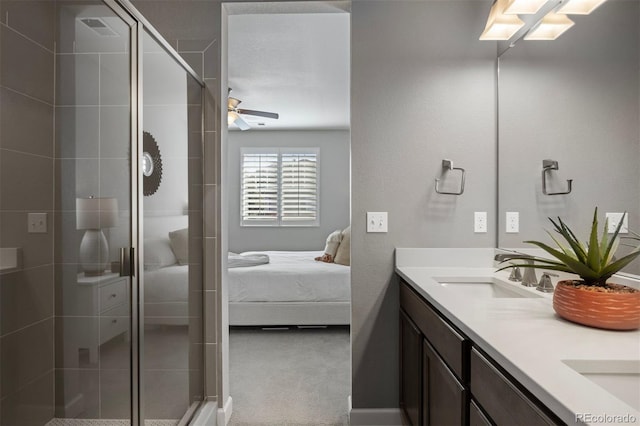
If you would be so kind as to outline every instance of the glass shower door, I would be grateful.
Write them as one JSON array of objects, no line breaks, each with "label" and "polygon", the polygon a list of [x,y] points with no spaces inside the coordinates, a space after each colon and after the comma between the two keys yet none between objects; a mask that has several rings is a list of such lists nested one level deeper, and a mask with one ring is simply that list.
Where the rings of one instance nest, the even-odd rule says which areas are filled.
[{"label": "glass shower door", "polygon": [[132,88],[134,84],[131,54],[135,39],[135,21],[125,14],[119,15],[101,1],[57,2],[56,98],[55,103],[56,134],[55,145],[55,235],[54,243],[55,259],[55,417],[65,424],[66,419],[132,420],[133,414],[131,387],[132,366],[131,289],[136,286],[127,273],[121,273],[120,248],[128,251],[132,244],[132,217],[136,216],[132,193]]},{"label": "glass shower door", "polygon": [[202,154],[202,86],[145,30],[142,39],[142,171],[142,234],[144,267],[139,268],[141,291],[140,321],[142,325],[141,342],[141,417],[148,421],[166,420],[168,424],[177,424],[180,419],[188,420],[203,398],[203,335],[202,312],[203,281],[202,264],[203,225],[202,210],[203,189]]}]

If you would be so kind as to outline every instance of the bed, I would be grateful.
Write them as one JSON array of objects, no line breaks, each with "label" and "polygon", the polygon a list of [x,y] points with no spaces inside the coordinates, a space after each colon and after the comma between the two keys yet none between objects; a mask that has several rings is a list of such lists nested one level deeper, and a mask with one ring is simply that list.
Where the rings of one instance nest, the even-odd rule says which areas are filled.
[{"label": "bed", "polygon": [[314,325],[350,325],[350,267],[342,265],[315,261],[314,258],[324,253],[320,251],[265,251],[263,252],[246,252],[245,255],[264,254],[269,255],[269,264],[228,269],[227,289],[229,302],[229,326],[241,326]]},{"label": "bed", "polygon": [[[274,326],[295,325],[304,326],[327,325],[350,325],[350,268],[339,264],[314,261],[315,257],[322,255],[322,251],[266,251],[262,252],[246,252],[241,255],[266,254],[269,258],[269,263],[255,266],[229,268],[226,277],[226,286],[228,298],[229,326]],[[145,268],[143,276],[144,294],[144,324],[183,325],[188,324],[189,314],[189,265],[181,265],[172,255],[168,232],[187,227],[187,216],[166,216],[162,217],[145,217],[144,227],[145,243]],[[202,274],[195,274],[192,268],[193,279]]]},{"label": "bed", "polygon": [[184,215],[177,216],[158,216],[144,217],[144,272],[142,277],[144,289],[144,323],[148,325],[187,325],[189,318],[189,265],[180,265],[172,250],[169,238],[169,232],[186,228],[188,224],[188,216]]}]

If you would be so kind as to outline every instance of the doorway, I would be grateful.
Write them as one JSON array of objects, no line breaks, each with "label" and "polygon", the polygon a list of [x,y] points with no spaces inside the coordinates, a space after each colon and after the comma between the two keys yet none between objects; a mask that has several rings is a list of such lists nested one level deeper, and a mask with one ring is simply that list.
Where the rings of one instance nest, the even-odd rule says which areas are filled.
[{"label": "doorway", "polygon": [[[345,2],[261,3],[222,3],[222,93],[229,93],[228,124],[222,130],[222,175],[223,253],[229,254],[222,282],[222,405],[227,408],[233,398],[232,422],[310,422],[343,423],[347,419],[350,388],[350,261],[323,263],[313,259],[322,256],[328,236],[337,231],[340,240],[350,232],[350,68],[350,2]],[[309,280],[307,274],[318,265],[326,269]],[[290,287],[285,277],[293,276],[288,268],[298,268]],[[242,264],[254,259],[265,263],[253,266]],[[346,241],[342,251],[350,253]],[[305,382],[310,388],[296,387]],[[324,283],[321,289],[313,286]]]}]

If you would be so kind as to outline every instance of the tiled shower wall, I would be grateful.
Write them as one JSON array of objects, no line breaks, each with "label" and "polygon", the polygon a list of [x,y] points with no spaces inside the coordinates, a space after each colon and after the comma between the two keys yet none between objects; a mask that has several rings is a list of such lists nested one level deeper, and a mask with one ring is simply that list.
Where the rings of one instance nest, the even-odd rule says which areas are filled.
[{"label": "tiled shower wall", "polygon": [[[54,288],[53,269],[54,151],[54,75],[55,2],[47,0],[37,1],[0,0],[0,247],[20,247],[22,254],[22,265],[16,270],[0,271],[0,425],[42,425],[52,418],[54,410]],[[27,233],[27,213],[47,213],[47,233]]]}]

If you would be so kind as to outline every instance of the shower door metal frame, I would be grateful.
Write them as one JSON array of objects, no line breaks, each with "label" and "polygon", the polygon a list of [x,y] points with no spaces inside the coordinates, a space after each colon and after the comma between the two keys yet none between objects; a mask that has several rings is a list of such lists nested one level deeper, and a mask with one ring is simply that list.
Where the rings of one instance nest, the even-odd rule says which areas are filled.
[{"label": "shower door metal frame", "polygon": [[[143,177],[140,162],[143,152],[143,119],[142,115],[143,105],[143,50],[141,46],[145,30],[200,86],[203,92],[206,83],[148,21],[128,0],[102,0],[112,11],[126,22],[131,29],[130,78],[131,134],[130,145],[131,159],[130,200],[131,204],[130,221],[130,239],[132,250],[132,267],[129,274],[130,280],[130,359],[131,425],[143,426],[145,418],[144,399],[141,391],[144,387],[143,365],[144,343],[144,320],[144,282],[140,281],[142,268],[139,260],[143,258],[143,226],[139,226],[143,211],[143,192],[142,187]],[[197,410],[190,407],[179,424],[186,424]],[[201,97],[202,108],[201,125],[203,127],[204,101],[204,92]],[[202,365],[202,375],[206,374]],[[203,389],[203,399],[200,404],[205,402]]]}]

